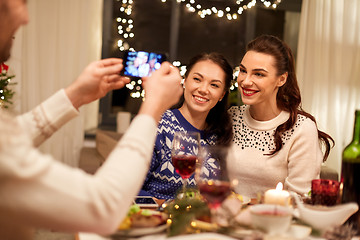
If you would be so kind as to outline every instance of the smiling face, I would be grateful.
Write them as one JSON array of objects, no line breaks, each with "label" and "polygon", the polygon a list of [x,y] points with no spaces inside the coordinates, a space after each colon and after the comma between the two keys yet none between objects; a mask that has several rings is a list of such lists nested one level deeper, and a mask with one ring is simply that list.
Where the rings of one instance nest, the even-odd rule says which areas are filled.
[{"label": "smiling face", "polygon": [[243,58],[240,67],[240,71],[237,80],[243,103],[251,106],[252,111],[262,112],[265,114],[272,112],[276,115],[280,111],[277,106],[276,97],[279,88],[286,83],[287,73],[278,76],[274,57],[270,55],[253,51],[248,51]]},{"label": "smiling face", "polygon": [[0,27],[1,31],[0,38],[0,62],[6,61],[10,56],[10,52],[12,45],[14,35],[18,28],[22,25],[27,24],[28,20],[28,13],[26,4],[26,0],[0,0]]},{"label": "smiling face", "polygon": [[210,60],[204,60],[196,63],[192,68],[186,78],[184,84],[185,87],[184,92],[184,98],[185,100],[181,109],[185,114],[185,115],[189,114],[193,116],[197,115],[201,115],[206,117],[210,110],[217,104],[220,99],[222,99],[225,93],[225,73],[220,66],[216,64]]}]

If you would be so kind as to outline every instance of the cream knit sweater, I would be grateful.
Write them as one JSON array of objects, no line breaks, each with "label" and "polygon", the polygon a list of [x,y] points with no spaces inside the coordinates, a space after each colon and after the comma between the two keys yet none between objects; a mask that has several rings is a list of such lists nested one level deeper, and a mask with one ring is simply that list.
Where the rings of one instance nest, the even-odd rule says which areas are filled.
[{"label": "cream knit sweater", "polygon": [[135,118],[126,133],[105,162],[95,175],[89,175],[79,169],[69,167],[40,152],[34,147],[40,144],[65,123],[78,114],[65,94],[63,89],[30,112],[16,119],[5,112],[0,112],[0,239],[11,239],[22,240],[31,239],[31,230],[36,227],[73,232],[81,231],[108,234],[114,232],[132,204],[133,197],[137,194],[141,187],[147,172],[152,153],[157,127],[155,120],[148,115],[140,115]]},{"label": "cream knit sweater", "polygon": [[285,122],[290,117],[288,112],[282,111],[278,116],[271,120],[267,121],[257,121],[251,117],[249,110],[249,106],[231,107],[229,111],[232,116],[234,133],[233,148],[235,152],[235,157],[230,162],[231,175],[239,180],[236,190],[239,194],[251,197],[256,197],[258,193],[263,193],[268,189],[274,189],[278,182],[282,182],[285,189],[294,191],[300,194],[307,193],[311,188],[311,180],[319,177],[323,155],[320,147],[316,125],[313,121],[301,115],[299,115],[293,128],[285,132],[282,137],[283,143],[283,148],[274,155],[264,155],[270,153],[274,146],[273,134],[277,126]]}]

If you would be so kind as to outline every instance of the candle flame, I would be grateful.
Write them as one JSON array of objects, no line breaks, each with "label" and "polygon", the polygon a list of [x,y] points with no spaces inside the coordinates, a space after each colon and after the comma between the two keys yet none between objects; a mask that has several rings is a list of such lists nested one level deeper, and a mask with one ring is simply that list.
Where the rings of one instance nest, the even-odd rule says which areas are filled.
[{"label": "candle flame", "polygon": [[281,191],[283,188],[283,184],[280,182],[279,182],[276,187],[277,192],[278,191]]}]

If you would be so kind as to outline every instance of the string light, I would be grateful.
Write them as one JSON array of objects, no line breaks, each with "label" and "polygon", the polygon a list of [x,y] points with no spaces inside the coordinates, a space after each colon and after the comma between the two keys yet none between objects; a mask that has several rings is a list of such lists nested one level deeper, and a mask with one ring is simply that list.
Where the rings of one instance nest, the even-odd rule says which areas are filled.
[{"label": "string light", "polygon": [[[200,18],[204,19],[205,17],[213,15],[221,18],[225,18],[230,21],[238,19],[238,15],[242,14],[244,10],[250,9],[256,5],[257,0],[246,1],[244,0],[234,0],[231,2],[230,0],[224,1],[228,5],[223,8],[217,8],[216,6],[208,7],[204,7],[195,0],[177,0],[177,2],[185,4],[188,11],[193,13],[197,12]],[[279,4],[280,4],[282,0],[259,0],[266,8],[271,8],[276,9]],[[162,3],[166,3],[168,0],[161,0]]]},{"label": "string light", "polygon": [[133,32],[133,21],[131,18],[132,11],[133,7],[133,0],[116,0],[120,6],[119,9],[119,16],[115,19],[118,24],[118,33],[120,37],[117,41],[117,45],[120,51],[129,50],[130,46],[127,40],[136,36]]},{"label": "string light", "polygon": [[[116,40],[119,51],[131,50],[129,51],[134,51],[136,50],[129,45],[128,40],[135,37],[134,31],[134,21],[131,17],[133,9],[133,0],[113,0],[119,3],[119,15],[116,19],[119,38]],[[242,13],[244,9],[248,9],[256,5],[256,0],[253,0],[243,7],[238,9],[237,13],[232,12],[233,8],[228,6],[223,9],[219,9],[214,6],[206,9],[200,4],[195,0],[177,0],[177,2],[186,4],[187,9],[191,12],[196,12],[201,18],[205,18],[207,16],[215,15],[221,18],[225,17],[229,20],[233,20],[238,18],[238,14]],[[125,86],[131,91],[130,96],[133,98],[142,98],[144,101],[145,93],[141,86],[142,82],[140,78],[136,83],[136,81],[132,81]],[[174,61],[173,65],[179,68],[181,76],[184,76],[186,72],[186,66],[182,65],[180,61]],[[269,1],[261,0],[265,6],[271,6],[272,3]],[[236,4],[239,5],[245,0],[235,0]],[[282,0],[276,0],[273,4],[278,5]],[[232,90],[238,87],[236,82],[235,85],[231,85]],[[161,2],[166,3],[168,0],[161,0]]]},{"label": "string light", "polygon": [[[134,38],[135,36],[134,31],[133,33],[134,27],[134,21],[131,17],[133,9],[133,0],[114,0],[120,5],[119,10],[119,15],[116,19],[118,26],[117,26],[119,37],[117,40],[117,46],[120,51],[124,51],[127,50],[132,51],[136,51],[131,47],[127,40]],[[144,92],[141,87],[141,80],[137,82],[133,81],[125,85],[130,91],[135,91],[129,94],[133,98],[139,98],[144,96]]]}]

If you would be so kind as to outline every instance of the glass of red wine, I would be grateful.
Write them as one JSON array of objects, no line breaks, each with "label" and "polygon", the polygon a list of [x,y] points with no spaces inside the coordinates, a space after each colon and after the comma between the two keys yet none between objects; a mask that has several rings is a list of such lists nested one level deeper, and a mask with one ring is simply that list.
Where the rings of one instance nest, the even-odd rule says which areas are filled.
[{"label": "glass of red wine", "polygon": [[200,132],[193,132],[189,131],[187,132],[175,132],[172,144],[172,162],[176,172],[181,176],[183,183],[183,192],[184,194],[186,189],[187,183],[187,179],[195,172],[197,159],[198,159],[198,155],[200,144]]},{"label": "glass of red wine", "polygon": [[227,158],[231,156],[230,148],[226,146],[207,146],[201,148],[199,155],[199,163],[197,164],[195,177],[197,185],[199,189],[200,193],[204,198],[208,205],[211,211],[213,222],[217,215],[218,210],[222,204],[225,199],[232,193],[233,188],[233,184],[228,175],[227,162]]}]

